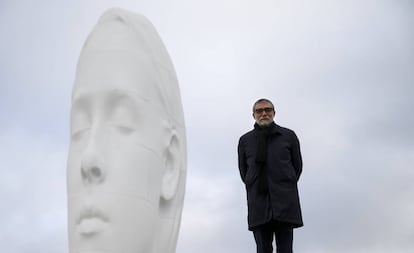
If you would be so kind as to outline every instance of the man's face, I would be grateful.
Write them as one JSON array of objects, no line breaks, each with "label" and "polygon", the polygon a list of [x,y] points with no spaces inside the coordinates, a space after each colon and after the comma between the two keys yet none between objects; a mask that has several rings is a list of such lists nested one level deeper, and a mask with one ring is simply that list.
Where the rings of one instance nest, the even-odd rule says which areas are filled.
[{"label": "man's face", "polygon": [[266,102],[260,102],[256,104],[253,114],[253,116],[256,122],[259,126],[266,126],[272,123],[275,116],[275,112],[273,107],[270,103]]},{"label": "man's face", "polygon": [[166,117],[158,99],[154,98],[155,90],[154,85],[156,73],[148,61],[130,52],[112,52],[92,52],[82,59],[81,66],[76,79],[73,96],[71,116],[71,142],[67,168],[69,216],[69,243],[71,252],[149,252],[157,222],[162,174],[165,166],[164,153],[167,138]]}]

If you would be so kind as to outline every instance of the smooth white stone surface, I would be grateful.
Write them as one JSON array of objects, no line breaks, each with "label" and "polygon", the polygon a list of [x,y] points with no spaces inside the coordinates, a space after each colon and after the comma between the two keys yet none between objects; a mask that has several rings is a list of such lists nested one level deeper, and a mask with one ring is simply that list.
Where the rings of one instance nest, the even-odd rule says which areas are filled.
[{"label": "smooth white stone surface", "polygon": [[143,16],[120,9],[110,9],[103,14],[85,42],[79,58],[72,97],[70,148],[67,167],[69,252],[74,253],[82,252],[147,253],[175,253],[180,224],[185,187],[186,169],[186,144],[184,119],[178,83],[171,60],[157,32],[148,20]]}]

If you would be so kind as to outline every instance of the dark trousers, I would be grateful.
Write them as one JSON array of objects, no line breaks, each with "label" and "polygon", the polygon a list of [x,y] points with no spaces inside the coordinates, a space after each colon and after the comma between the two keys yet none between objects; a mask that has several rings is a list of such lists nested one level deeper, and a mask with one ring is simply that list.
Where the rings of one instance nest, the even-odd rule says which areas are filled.
[{"label": "dark trousers", "polygon": [[293,228],[286,224],[278,222],[271,222],[264,225],[259,226],[254,229],[253,228],[253,232],[257,247],[257,253],[272,253],[273,251],[272,243],[274,237],[276,241],[276,253],[291,253],[293,252],[292,248],[293,244]]}]

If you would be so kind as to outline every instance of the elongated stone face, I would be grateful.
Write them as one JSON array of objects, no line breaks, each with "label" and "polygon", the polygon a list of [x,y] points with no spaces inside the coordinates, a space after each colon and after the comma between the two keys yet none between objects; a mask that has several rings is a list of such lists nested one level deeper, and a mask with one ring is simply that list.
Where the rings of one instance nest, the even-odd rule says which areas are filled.
[{"label": "elongated stone face", "polygon": [[[68,195],[69,248],[71,253],[80,252],[137,252],[141,253],[162,252],[175,252],[175,247],[181,213],[185,179],[185,142],[184,125],[178,87],[173,68],[160,39],[150,23],[144,18],[125,11],[114,9],[105,13],[94,28],[84,46],[80,55],[72,97],[71,122],[71,139],[67,169]],[[157,53],[164,51],[165,55],[160,57]],[[173,104],[176,109],[169,108],[168,104]]]}]

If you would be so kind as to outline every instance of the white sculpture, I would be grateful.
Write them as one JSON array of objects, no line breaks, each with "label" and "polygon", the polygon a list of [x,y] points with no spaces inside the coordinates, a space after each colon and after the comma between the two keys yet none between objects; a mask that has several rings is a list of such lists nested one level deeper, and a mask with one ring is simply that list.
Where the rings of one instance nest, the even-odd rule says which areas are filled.
[{"label": "white sculpture", "polygon": [[71,141],[67,168],[69,253],[171,253],[175,252],[180,223],[185,187],[186,163],[186,145],[184,120],[179,89],[173,65],[161,40],[151,23],[143,16],[118,9],[111,9],[103,14],[86,41],[80,55],[72,97],[71,126]]}]

